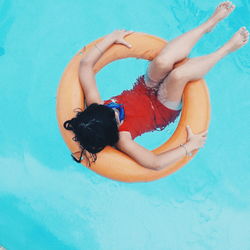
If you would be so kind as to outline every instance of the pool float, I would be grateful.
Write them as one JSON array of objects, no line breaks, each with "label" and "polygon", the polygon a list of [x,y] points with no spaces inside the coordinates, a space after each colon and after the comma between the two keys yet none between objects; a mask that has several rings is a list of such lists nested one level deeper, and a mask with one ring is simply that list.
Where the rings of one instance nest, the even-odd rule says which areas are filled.
[{"label": "pool float", "polygon": [[[162,170],[157,171],[145,168],[137,163],[137,162],[124,153],[110,146],[106,146],[102,151],[98,153],[96,162],[91,164],[90,169],[103,176],[116,180],[126,182],[146,182],[159,179],[168,175],[178,170],[194,157],[198,150],[194,151],[192,156],[186,156]],[[208,129],[210,118],[210,106],[209,93],[205,81],[203,79],[190,82],[186,86],[183,95],[183,106],[180,120],[176,129],[172,136],[164,143],[152,151],[157,154],[170,150],[186,142],[187,134],[186,129],[186,125],[190,125],[194,133],[199,133]],[[79,63],[84,54],[90,50],[94,45],[104,38],[100,38],[87,45],[76,54],[67,66],[64,72],[59,85],[57,95],[57,117],[60,130],[64,140],[72,153],[80,150],[78,143],[72,140],[73,132],[63,129],[63,123],[76,115],[74,110],[78,108],[84,109],[84,94],[79,81],[78,74]],[[153,60],[167,43],[164,39],[144,33],[134,32],[126,37],[126,40],[132,45],[132,49],[120,44],[113,44],[101,57],[94,66],[94,70],[95,74],[108,64],[116,60],[131,57],[148,60]],[[177,67],[188,59],[186,58],[174,66]],[[87,167],[87,160],[83,158],[82,164]]]}]

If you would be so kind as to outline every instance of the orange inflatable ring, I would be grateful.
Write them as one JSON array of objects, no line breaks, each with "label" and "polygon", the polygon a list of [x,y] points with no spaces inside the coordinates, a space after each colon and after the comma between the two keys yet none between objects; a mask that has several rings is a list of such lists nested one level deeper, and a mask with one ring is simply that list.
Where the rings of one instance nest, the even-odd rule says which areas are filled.
[{"label": "orange inflatable ring", "polygon": [[[166,176],[176,171],[186,164],[197,152],[196,150],[192,156],[186,156],[177,162],[159,171],[148,169],[143,167],[124,153],[112,147],[108,146],[98,153],[96,162],[91,164],[90,169],[103,176],[116,180],[126,182],[146,182],[158,179]],[[183,106],[179,124],[171,138],[162,145],[152,151],[156,154],[172,149],[186,142],[187,133],[186,132],[186,124],[190,125],[194,133],[198,133],[208,129],[210,117],[210,103],[208,90],[205,81],[202,79],[197,81],[193,81],[187,84],[183,96]],[[63,129],[63,123],[76,115],[74,111],[77,108],[84,109],[84,94],[79,81],[78,74],[79,63],[81,58],[98,42],[104,38],[100,38],[87,45],[75,55],[66,68],[61,79],[57,95],[57,117],[61,133],[67,145],[72,152],[80,151],[78,143],[72,140],[73,132]],[[114,44],[103,54],[94,67],[95,74],[106,65],[111,62],[123,58],[132,57],[150,60],[155,58],[166,44],[165,40],[149,34],[134,32],[125,38],[133,46],[130,49],[123,45],[118,44]],[[84,158],[82,162],[83,166],[87,166],[87,162]]]}]

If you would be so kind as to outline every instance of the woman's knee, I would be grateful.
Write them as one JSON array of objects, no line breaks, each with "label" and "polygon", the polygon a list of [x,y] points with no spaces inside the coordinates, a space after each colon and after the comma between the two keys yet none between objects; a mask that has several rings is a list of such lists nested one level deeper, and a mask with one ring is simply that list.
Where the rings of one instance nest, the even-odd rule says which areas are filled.
[{"label": "woman's knee", "polygon": [[153,61],[156,67],[162,70],[164,70],[168,72],[169,71],[173,69],[173,63],[169,61],[166,57],[162,56],[157,56]]},{"label": "woman's knee", "polygon": [[169,78],[173,81],[177,83],[180,83],[185,82],[185,81],[187,77],[187,73],[180,67],[173,69],[168,76],[168,78]]},{"label": "woman's knee", "polygon": [[149,65],[146,72],[146,80],[150,86],[153,85],[155,86],[158,85],[163,82],[163,81],[172,69],[173,67],[173,65],[172,65],[165,61],[167,60],[160,57],[156,57]]}]

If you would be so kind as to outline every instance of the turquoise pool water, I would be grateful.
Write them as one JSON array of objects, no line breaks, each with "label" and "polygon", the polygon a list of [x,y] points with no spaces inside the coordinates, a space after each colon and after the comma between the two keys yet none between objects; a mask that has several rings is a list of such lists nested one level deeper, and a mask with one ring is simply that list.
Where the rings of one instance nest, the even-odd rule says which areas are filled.
[{"label": "turquoise pool water", "polygon": [[[0,138],[0,244],[8,249],[55,250],[67,249],[122,250],[250,250],[250,191],[249,156],[250,140],[249,136],[250,44],[220,61],[206,77],[211,97],[212,112],[208,139],[206,145],[191,162],[179,171],[168,177],[154,182],[129,184],[109,180],[73,162],[58,130],[55,107],[57,87],[63,71],[68,62],[79,49],[90,42],[117,29],[123,28],[152,34],[169,40],[201,23],[210,15],[219,1],[159,1],[149,0],[127,1],[75,0],[70,1],[62,0],[48,1],[0,0],[0,62],[1,80],[0,103],[1,107]],[[110,64],[97,75],[97,80],[103,99],[107,98],[131,86],[138,75],[144,73],[148,62],[141,60],[128,59]],[[220,23],[213,31],[202,38],[191,53],[191,57],[210,53],[224,43],[241,25],[249,27],[250,4],[248,0],[235,1],[237,8],[231,16]],[[136,140],[151,150],[168,137],[174,127],[166,131],[149,133]]]}]

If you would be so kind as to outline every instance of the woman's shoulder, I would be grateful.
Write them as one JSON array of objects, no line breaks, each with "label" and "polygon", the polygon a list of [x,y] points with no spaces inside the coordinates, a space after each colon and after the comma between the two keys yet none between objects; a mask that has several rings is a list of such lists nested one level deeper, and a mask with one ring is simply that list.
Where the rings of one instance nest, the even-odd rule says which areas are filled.
[{"label": "woman's shoulder", "polygon": [[116,147],[121,150],[125,147],[123,146],[126,145],[129,141],[133,140],[130,132],[128,131],[120,131],[119,134],[119,139],[117,143],[116,142]]}]

